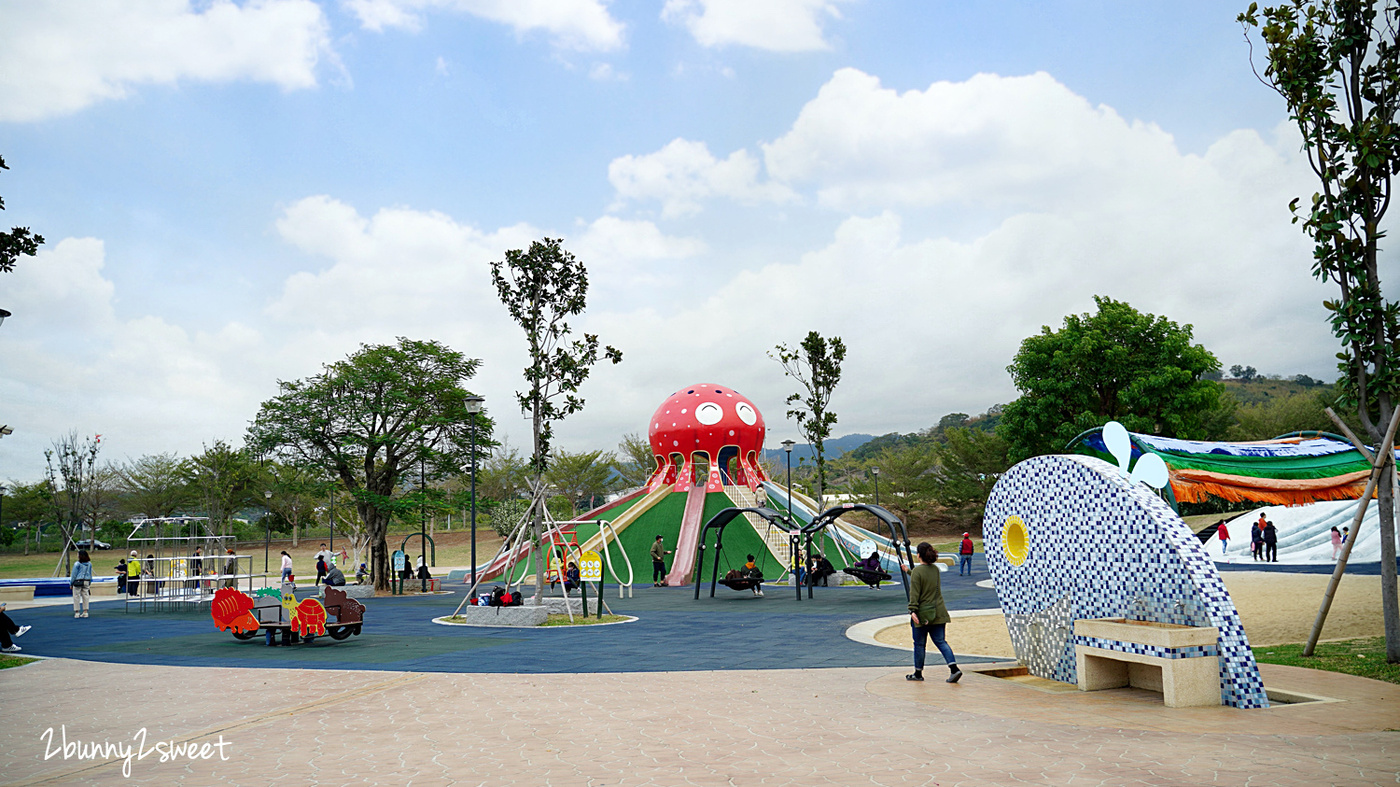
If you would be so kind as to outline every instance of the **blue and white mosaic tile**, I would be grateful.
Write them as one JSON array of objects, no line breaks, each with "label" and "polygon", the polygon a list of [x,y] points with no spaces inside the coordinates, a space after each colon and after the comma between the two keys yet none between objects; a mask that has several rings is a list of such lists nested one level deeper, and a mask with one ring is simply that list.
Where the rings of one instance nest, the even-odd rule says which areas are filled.
[{"label": "blue and white mosaic tile", "polygon": [[[1184,625],[1214,626],[1221,632],[1213,653],[1180,647],[1178,655],[1151,653],[1169,658],[1219,655],[1222,704],[1242,708],[1268,708],[1267,696],[1239,617],[1215,566],[1184,522],[1148,488],[1122,477],[1115,466],[1086,456],[1041,456],[1022,462],[1003,474],[987,503],[984,526],[986,556],[1017,655],[1033,675],[1077,684],[1073,620],[1121,617]],[[1025,554],[1019,565],[1012,562],[1003,543],[1003,531],[1012,516],[1021,518],[1028,535]]]}]

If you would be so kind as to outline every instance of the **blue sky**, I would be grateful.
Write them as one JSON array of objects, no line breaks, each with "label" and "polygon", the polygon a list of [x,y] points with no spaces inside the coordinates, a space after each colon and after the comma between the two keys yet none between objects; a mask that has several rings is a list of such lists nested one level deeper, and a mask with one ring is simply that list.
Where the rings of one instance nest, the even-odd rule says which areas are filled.
[{"label": "blue sky", "polygon": [[1319,307],[1328,290],[1308,277],[1309,247],[1286,213],[1288,199],[1314,190],[1278,97],[1256,81],[1230,4],[874,2],[870,0],[616,0],[265,0],[247,3],[146,0],[75,3],[0,0],[0,151],[12,169],[0,174],[6,225],[28,225],[48,238],[43,254],[0,279],[0,305],[16,313],[0,330],[0,420],[17,431],[0,443],[0,477],[35,478],[48,442],[64,432],[103,433],[109,460],[236,439],[278,379],[301,377],[365,343],[406,335],[439,339],[485,362],[476,384],[515,443],[527,436],[509,403],[524,361],[522,340],[490,292],[488,263],[544,234],[563,237],[594,274],[591,309],[580,325],[625,351],[623,365],[599,369],[585,391],[591,405],[560,430],[565,448],[611,447],[677,387],[709,379],[736,387],[765,409],[775,440],[796,432],[780,418],[789,384],[764,351],[813,329],[844,336],[852,352],[835,400],[840,432],[909,431],[1015,398],[1005,368],[1021,338],[1106,294],[1189,324],[1223,362],[1331,378],[1335,348]]}]

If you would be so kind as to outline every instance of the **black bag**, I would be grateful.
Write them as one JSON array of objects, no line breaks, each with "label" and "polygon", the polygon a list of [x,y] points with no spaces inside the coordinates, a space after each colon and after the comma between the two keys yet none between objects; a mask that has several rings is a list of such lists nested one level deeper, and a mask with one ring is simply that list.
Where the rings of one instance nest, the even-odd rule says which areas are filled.
[{"label": "black bag", "polygon": [[488,605],[494,607],[500,607],[505,605],[504,598],[508,595],[502,587],[496,586],[490,593]]}]

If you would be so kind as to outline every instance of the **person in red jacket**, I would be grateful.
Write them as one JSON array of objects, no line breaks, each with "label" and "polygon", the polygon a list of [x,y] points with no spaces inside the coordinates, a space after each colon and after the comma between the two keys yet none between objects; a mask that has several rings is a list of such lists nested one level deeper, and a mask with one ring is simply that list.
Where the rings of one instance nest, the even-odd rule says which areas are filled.
[{"label": "person in red jacket", "polygon": [[974,545],[968,532],[964,532],[960,548],[960,553],[959,574],[961,577],[966,569],[966,574],[970,576],[972,573],[972,566],[971,562],[974,551]]}]

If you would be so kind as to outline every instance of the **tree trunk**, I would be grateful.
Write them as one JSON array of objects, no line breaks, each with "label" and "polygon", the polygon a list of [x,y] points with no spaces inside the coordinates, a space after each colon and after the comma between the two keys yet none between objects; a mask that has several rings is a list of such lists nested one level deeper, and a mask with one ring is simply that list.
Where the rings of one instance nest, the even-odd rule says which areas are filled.
[{"label": "tree trunk", "polygon": [[542,603],[544,588],[544,577],[546,566],[544,552],[542,545],[542,510],[544,505],[543,484],[542,479],[536,487],[534,503],[532,507],[532,527],[534,544],[533,545],[535,557],[535,598],[537,604]]},{"label": "tree trunk", "polygon": [[1382,602],[1387,662],[1400,664],[1400,604],[1397,595],[1396,534],[1393,488],[1391,474],[1395,472],[1395,464],[1391,463],[1383,472],[1379,488],[1379,527],[1381,542],[1381,556]]},{"label": "tree trunk", "polygon": [[299,526],[299,517],[293,519],[292,526],[291,545],[294,549],[298,546]]}]

